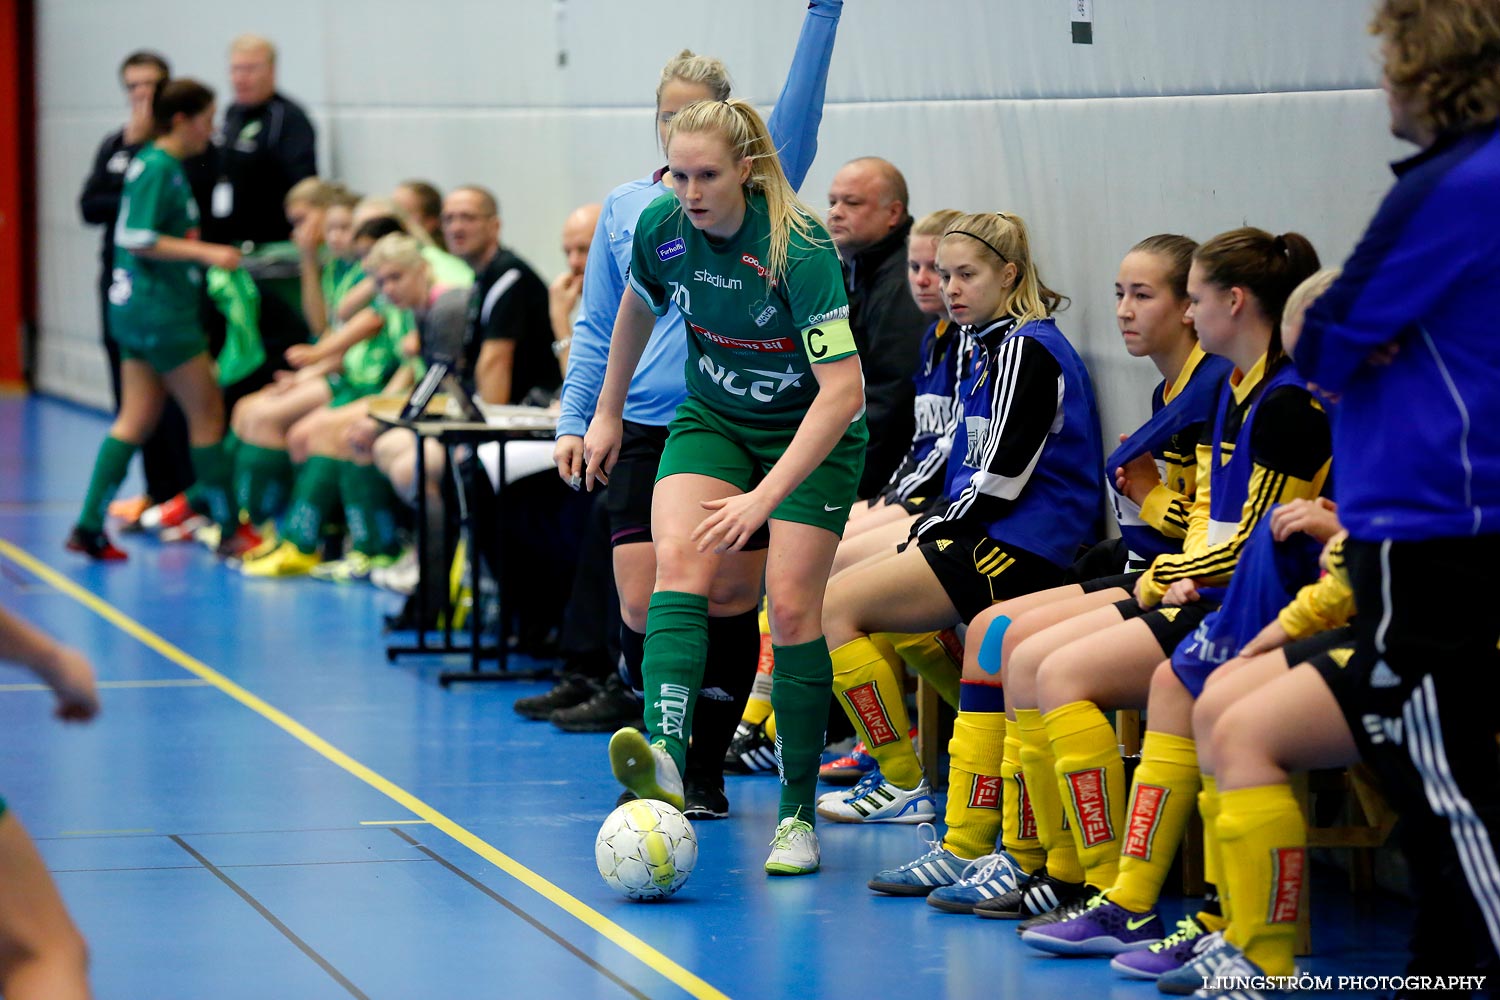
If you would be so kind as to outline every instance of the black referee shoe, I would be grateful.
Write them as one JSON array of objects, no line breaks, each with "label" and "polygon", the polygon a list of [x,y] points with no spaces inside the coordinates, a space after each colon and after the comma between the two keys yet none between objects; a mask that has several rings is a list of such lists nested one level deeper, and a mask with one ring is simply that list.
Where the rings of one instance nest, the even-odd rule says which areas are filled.
[{"label": "black referee shoe", "polygon": [[729,804],[723,785],[722,777],[716,784],[706,777],[690,775],[686,776],[684,794],[685,802],[683,813],[689,820],[709,820],[727,818],[729,814]]},{"label": "black referee shoe", "polygon": [[541,721],[547,721],[553,712],[584,703],[596,693],[596,686],[591,679],[580,674],[570,673],[562,676],[550,690],[542,694],[518,699],[513,706],[516,713],[526,718]]},{"label": "black referee shoe", "polygon": [[553,724],[564,731],[586,733],[613,732],[625,726],[643,728],[642,705],[625,687],[618,675],[611,673],[588,699],[571,707],[554,710],[548,717]]}]

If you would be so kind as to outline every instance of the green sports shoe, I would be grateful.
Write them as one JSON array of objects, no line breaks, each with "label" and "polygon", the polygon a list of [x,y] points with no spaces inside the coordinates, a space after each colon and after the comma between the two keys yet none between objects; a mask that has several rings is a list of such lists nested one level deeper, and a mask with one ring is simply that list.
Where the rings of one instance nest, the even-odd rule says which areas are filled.
[{"label": "green sports shoe", "polygon": [[788,817],[778,824],[771,844],[772,850],[764,866],[768,875],[793,876],[815,873],[820,868],[820,852],[818,838],[811,824],[795,817]]},{"label": "green sports shoe", "polygon": [[685,806],[683,782],[677,765],[662,743],[648,744],[643,734],[633,727],[626,727],[617,731],[610,740],[609,753],[612,772],[618,781],[639,798],[663,801],[680,810]]}]

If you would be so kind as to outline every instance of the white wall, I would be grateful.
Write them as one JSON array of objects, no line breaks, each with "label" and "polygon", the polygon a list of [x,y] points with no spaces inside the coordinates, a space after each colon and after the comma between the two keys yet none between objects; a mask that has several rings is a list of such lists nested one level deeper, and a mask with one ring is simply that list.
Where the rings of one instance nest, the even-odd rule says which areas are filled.
[{"label": "white wall", "polygon": [[[1113,319],[1112,282],[1119,258],[1138,238],[1167,230],[1202,238],[1243,223],[1306,233],[1330,263],[1345,256],[1390,180],[1384,162],[1402,154],[1386,130],[1365,0],[1095,0],[1094,45],[1071,44],[1067,0],[848,0],[839,31],[819,152],[802,194],[817,206],[836,167],[857,155],[884,155],[906,171],[915,215],[940,207],[1016,211],[1028,219],[1045,279],[1075,301],[1059,320],[1090,361],[1104,409],[1107,435],[1142,418],[1154,371],[1120,352]],[[562,268],[557,230],[567,210],[657,166],[650,101],[661,64],[683,46],[724,57],[743,96],[767,106],[779,92],[806,0],[740,4],[654,0],[447,0],[422,6],[407,0],[262,0],[253,6],[158,0],[43,0],[38,9],[41,302],[40,384],[48,390],[99,404],[108,399],[92,289],[98,233],[80,225],[74,202],[96,143],[122,116],[114,68],[135,47],[159,47],[179,71],[227,91],[225,43],[241,30],[267,34],[281,46],[281,88],[307,105],[321,131],[324,171],[366,191],[384,191],[407,176],[428,177],[441,187],[472,180],[490,185],[501,198],[505,239],[546,275]]]}]

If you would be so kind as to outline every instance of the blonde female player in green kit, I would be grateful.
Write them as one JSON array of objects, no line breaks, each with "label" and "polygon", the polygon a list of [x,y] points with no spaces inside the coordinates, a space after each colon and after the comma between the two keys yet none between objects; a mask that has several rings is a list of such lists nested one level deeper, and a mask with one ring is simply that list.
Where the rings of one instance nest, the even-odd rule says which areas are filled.
[{"label": "blonde female player in green kit", "polygon": [[683,807],[681,771],[705,663],[708,603],[723,553],[737,551],[770,522],[766,577],[775,660],[774,705],[782,789],[778,821],[766,872],[795,876],[818,870],[820,853],[813,828],[815,788],[833,675],[821,624],[823,596],[830,567],[859,482],[867,434],[863,417],[863,385],[839,263],[827,232],[789,187],[762,119],[747,102],[732,100],[695,102],[673,118],[666,141],[671,192],[649,205],[636,226],[629,282],[616,320],[605,381],[584,445],[587,485],[606,481],[619,453],[626,390],[657,317],[674,307],[682,312],[688,329],[687,398],[676,410],[657,476],[651,514],[657,569],[649,610],[644,665],[648,738],[627,727],[614,735],[609,750],[614,773],[634,794]]},{"label": "blonde female player in green kit", "polygon": [[239,250],[198,240],[199,216],[180,161],[204,152],[213,134],[214,93],[194,80],[178,79],[160,84],[152,103],[157,140],[143,148],[128,167],[115,233],[116,249],[109,297],[111,329],[122,351],[120,412],[100,448],[80,516],[66,546],[98,560],[123,560],[126,555],[110,543],[102,528],[106,507],[126,475],[132,455],[157,424],[168,393],[178,402],[187,418],[197,497],[229,538],[237,522],[230,494],[232,463],[223,446],[225,420],[223,402],[198,314],[204,269],[215,265],[232,271],[240,265]]}]

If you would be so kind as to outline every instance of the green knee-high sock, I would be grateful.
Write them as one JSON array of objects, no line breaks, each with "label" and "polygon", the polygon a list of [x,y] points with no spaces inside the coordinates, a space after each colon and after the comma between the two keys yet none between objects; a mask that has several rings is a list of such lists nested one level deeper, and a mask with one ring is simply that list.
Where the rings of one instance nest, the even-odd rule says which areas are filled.
[{"label": "green knee-high sock", "polygon": [[650,741],[663,743],[682,774],[685,768],[687,742],[692,730],[693,711],[705,670],[708,640],[708,602],[705,596],[679,592],[663,591],[652,594],[649,606],[643,665],[645,700],[644,718]]},{"label": "green knee-high sock", "polygon": [[100,445],[89,485],[77,524],[86,531],[97,532],[102,530],[108,505],[127,474],[131,459],[138,447],[108,435]]},{"label": "green knee-high sock", "polygon": [[198,497],[205,506],[208,516],[225,531],[232,531],[238,525],[237,508],[232,501],[232,485],[233,469],[232,460],[220,441],[207,446],[194,446],[190,449]]},{"label": "green knee-high sock", "polygon": [[790,646],[773,646],[775,660],[771,701],[777,722],[776,746],[782,786],[777,822],[793,816],[815,824],[815,804],[818,769],[824,744],[833,680],[832,660],[824,637],[809,642]]},{"label": "green knee-high sock", "polygon": [[337,460],[321,456],[313,456],[305,463],[297,477],[283,531],[284,538],[294,543],[301,552],[310,554],[316,551],[320,542],[324,522],[339,503],[340,464]]},{"label": "green knee-high sock", "polygon": [[387,478],[375,466],[343,462],[340,466],[340,492],[353,549],[368,556],[390,556],[398,553],[400,544],[396,521],[397,498]]},{"label": "green knee-high sock", "polygon": [[295,475],[289,455],[284,449],[268,449],[241,442],[236,453],[234,482],[236,502],[252,524],[260,524],[279,515],[287,505]]}]

